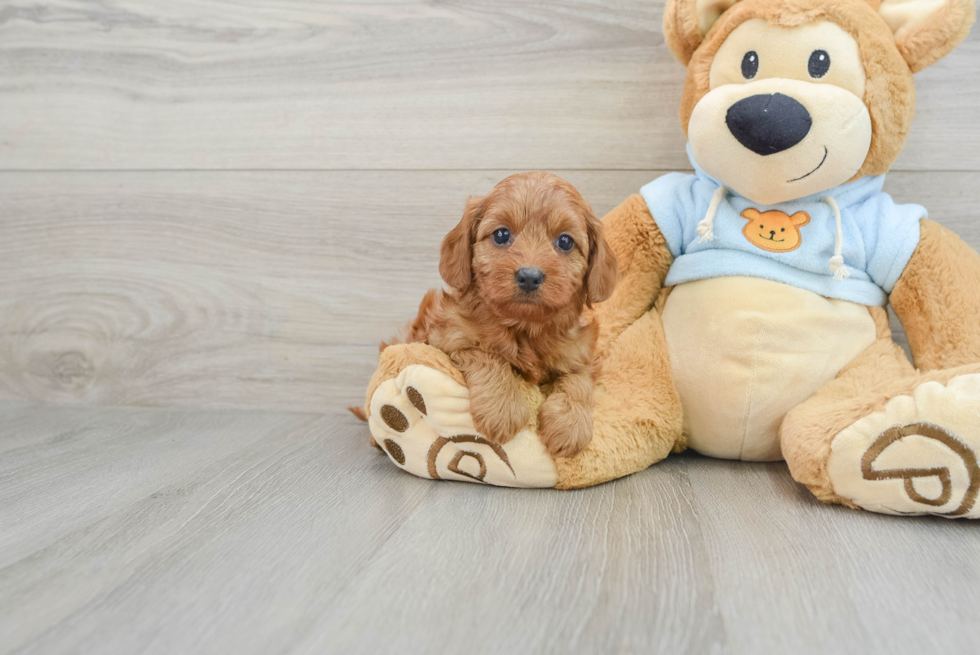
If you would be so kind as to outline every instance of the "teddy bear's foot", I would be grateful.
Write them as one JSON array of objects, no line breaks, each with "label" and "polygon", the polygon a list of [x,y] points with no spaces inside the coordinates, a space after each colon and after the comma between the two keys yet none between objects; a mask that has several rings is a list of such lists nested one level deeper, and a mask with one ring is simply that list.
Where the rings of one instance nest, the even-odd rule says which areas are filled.
[{"label": "teddy bear's foot", "polygon": [[893,397],[882,410],[866,416],[842,431],[833,439],[827,469],[835,493],[863,509],[890,514],[933,514],[951,518],[980,518],[980,504],[976,501],[980,488],[980,374],[965,374],[952,378],[946,385],[931,380],[918,385],[911,394]]},{"label": "teddy bear's foot", "polygon": [[554,487],[558,478],[554,463],[532,429],[524,429],[505,445],[490,442],[475,430],[469,411],[469,393],[467,388],[445,373],[421,364],[412,364],[403,369],[397,376],[381,383],[370,399],[369,426],[376,441],[394,463],[404,470],[423,478],[463,481],[513,487]]}]

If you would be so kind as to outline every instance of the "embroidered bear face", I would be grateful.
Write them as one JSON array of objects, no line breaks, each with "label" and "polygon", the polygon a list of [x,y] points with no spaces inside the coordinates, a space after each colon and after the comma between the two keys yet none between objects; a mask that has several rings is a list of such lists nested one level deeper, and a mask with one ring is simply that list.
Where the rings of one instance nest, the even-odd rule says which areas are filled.
[{"label": "embroidered bear face", "polygon": [[915,97],[912,75],[946,55],[967,36],[976,8],[972,0],[669,0],[664,17],[664,32],[669,47],[689,67],[681,107],[681,119],[697,164],[710,176],[755,203],[771,205],[819,193],[856,178],[885,173],[900,152],[911,123]]},{"label": "embroidered bear face", "polygon": [[741,216],[749,221],[741,231],[748,241],[759,248],[772,252],[789,252],[798,248],[802,242],[802,236],[799,228],[809,223],[810,217],[806,212],[800,211],[790,216],[781,211],[775,210],[761,212],[753,208],[742,211]]}]

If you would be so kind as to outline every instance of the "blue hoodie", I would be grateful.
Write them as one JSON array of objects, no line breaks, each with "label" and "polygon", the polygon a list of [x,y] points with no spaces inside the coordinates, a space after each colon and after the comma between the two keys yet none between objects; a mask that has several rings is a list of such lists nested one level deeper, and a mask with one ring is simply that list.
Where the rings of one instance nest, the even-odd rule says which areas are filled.
[{"label": "blue hoodie", "polygon": [[[922,206],[913,204],[897,205],[888,194],[881,192],[885,175],[864,177],[812,196],[773,205],[760,205],[730,190],[719,192],[721,202],[707,226],[706,238],[699,237],[698,226],[709,214],[709,206],[721,183],[709,176],[695,163],[688,146],[688,153],[696,173],[669,173],[643,186],[641,192],[675,259],[664,284],[671,286],[695,280],[725,276],[752,276],[781,282],[825,296],[871,306],[884,306],[890,293],[916,248],[920,239],[919,220],[928,214]],[[844,271],[835,278],[832,262],[838,235],[833,205],[839,207]]]}]

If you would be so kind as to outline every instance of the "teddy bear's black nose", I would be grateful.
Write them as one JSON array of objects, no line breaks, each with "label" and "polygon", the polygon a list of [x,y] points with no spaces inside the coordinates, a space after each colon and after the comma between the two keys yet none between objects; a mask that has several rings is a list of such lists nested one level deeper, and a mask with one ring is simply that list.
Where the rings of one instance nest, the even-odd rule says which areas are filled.
[{"label": "teddy bear's black nose", "polygon": [[804,106],[793,98],[780,93],[749,96],[735,103],[729,109],[726,116],[726,123],[731,133],[743,146],[756,153],[763,156],[777,153],[788,149],[802,141],[809,131],[812,123],[811,116]]}]

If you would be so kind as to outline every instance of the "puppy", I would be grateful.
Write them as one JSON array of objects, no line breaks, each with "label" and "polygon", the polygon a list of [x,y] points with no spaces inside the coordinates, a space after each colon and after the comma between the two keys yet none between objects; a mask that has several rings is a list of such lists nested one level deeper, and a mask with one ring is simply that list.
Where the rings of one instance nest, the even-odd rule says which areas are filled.
[{"label": "puppy", "polygon": [[588,445],[592,435],[593,385],[599,370],[593,354],[599,328],[593,318],[584,316],[583,309],[612,295],[617,273],[617,260],[603,237],[603,227],[584,198],[565,180],[542,171],[514,175],[502,180],[487,196],[469,198],[461,222],[443,239],[439,271],[452,291],[430,290],[424,298],[414,321],[409,325],[407,341],[427,343],[446,352],[465,377],[470,393],[470,410],[477,430],[494,442],[507,443],[532,418],[520,390],[520,378],[541,386],[547,398],[538,411],[538,434],[552,456],[572,456]]}]

